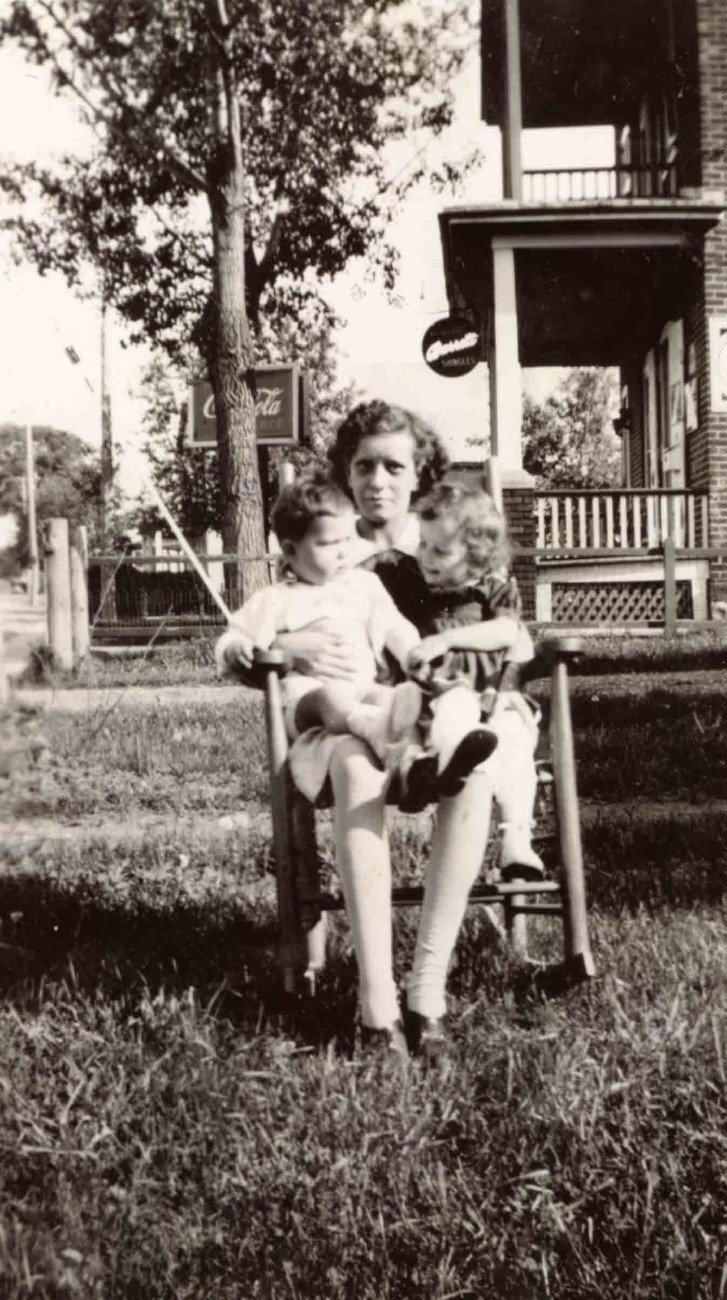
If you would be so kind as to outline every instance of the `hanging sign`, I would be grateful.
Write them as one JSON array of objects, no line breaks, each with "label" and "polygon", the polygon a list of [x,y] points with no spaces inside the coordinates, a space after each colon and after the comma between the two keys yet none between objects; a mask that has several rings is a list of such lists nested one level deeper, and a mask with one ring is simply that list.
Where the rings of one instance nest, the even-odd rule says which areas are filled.
[{"label": "hanging sign", "polygon": [[479,330],[464,316],[449,316],[433,323],[426,331],[422,341],[422,350],[425,362],[436,373],[445,377],[456,377],[469,373],[482,358]]},{"label": "hanging sign", "polygon": [[[300,378],[297,363],[255,368],[256,394],[256,438],[258,445],[282,445],[299,442],[300,438],[299,397]],[[217,444],[217,429],[214,394],[208,379],[196,379],[191,386],[188,405],[187,445],[199,448],[215,448]]]},{"label": "hanging sign", "polygon": [[709,317],[710,367],[710,378],[711,410],[716,413],[727,413],[727,316],[723,315]]}]

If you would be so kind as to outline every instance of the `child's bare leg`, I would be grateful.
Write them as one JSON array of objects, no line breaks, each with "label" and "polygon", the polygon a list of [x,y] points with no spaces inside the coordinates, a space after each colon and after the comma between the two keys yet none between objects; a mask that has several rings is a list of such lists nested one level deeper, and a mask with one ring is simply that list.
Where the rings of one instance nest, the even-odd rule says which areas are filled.
[{"label": "child's bare leg", "polygon": [[407,682],[395,687],[367,683],[358,687],[345,683],[328,684],[307,694],[300,702],[296,711],[296,725],[300,731],[314,725],[321,725],[334,734],[350,733],[366,741],[380,760],[390,766],[390,751],[409,734],[415,724],[421,710],[421,692],[414,683]]},{"label": "child's bare leg", "polygon": [[337,865],[358,964],[362,1023],[369,1028],[388,1028],[396,1022],[400,1014],[397,992],[393,974],[392,937],[391,870],[384,801],[387,775],[372,764],[369,753],[358,740],[351,738],[340,742],[331,763],[330,774],[334,793],[333,828]]},{"label": "child's bare leg", "polygon": [[492,725],[498,736],[499,744],[492,763],[493,791],[499,807],[503,834],[501,852],[501,868],[503,875],[515,878],[541,878],[544,871],[542,860],[532,847],[532,829],[537,783],[534,753],[537,736],[536,727],[529,728],[522,716],[514,709],[505,708],[495,716]]},{"label": "child's bare leg", "polygon": [[336,682],[327,684],[312,690],[303,696],[298,703],[295,714],[296,729],[300,733],[314,726],[322,726],[328,731],[334,734],[342,734],[349,731],[346,721],[351,711],[362,699],[368,687],[367,683]]}]

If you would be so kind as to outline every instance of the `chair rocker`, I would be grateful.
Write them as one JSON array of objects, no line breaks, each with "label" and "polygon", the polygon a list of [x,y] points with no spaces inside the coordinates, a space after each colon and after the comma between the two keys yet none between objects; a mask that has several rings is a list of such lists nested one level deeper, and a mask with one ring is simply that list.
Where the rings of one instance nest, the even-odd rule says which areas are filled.
[{"label": "chair rocker", "polygon": [[[550,675],[551,685],[548,728],[552,765],[539,763],[539,779],[554,797],[556,878],[542,881],[476,881],[468,901],[485,905],[494,923],[519,958],[527,962],[527,916],[535,915],[561,917],[563,936],[563,958],[557,973],[570,984],[594,976],[595,968],[588,937],[585,888],[567,668],[582,652],[582,643],[572,636],[545,639],[534,662],[523,666],[527,680]],[[256,651],[253,672],[245,680],[264,691],[274,852],[276,869],[278,934],[277,957],[285,992],[296,992],[302,980],[309,993],[315,991],[316,977],[325,965],[327,912],[345,907],[341,897],[321,892],[314,806],[294,787],[288,764],[288,742],[281,703],[280,680],[287,670],[287,659],[283,651]],[[422,885],[393,887],[392,902],[395,906],[419,905],[424,895]]]}]

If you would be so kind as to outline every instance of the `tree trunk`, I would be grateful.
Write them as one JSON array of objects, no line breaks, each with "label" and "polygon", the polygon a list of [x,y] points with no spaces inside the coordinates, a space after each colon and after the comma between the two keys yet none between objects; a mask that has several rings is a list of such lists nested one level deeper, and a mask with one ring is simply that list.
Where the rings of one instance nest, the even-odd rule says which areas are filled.
[{"label": "tree trunk", "polygon": [[237,554],[237,595],[239,602],[269,583],[256,439],[253,346],[246,315],[244,259],[244,178],[239,139],[239,124],[228,121],[226,138],[221,137],[218,152],[208,176],[208,194],[213,228],[215,320],[208,347],[209,374],[215,396],[219,462],[224,505],[223,539],[225,552]]}]

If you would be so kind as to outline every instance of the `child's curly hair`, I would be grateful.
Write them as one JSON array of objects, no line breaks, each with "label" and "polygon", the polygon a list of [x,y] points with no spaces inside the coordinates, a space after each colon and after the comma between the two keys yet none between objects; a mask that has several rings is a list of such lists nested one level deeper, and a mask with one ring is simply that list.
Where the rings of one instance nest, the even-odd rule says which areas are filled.
[{"label": "child's curly hair", "polygon": [[417,503],[417,512],[423,520],[452,519],[457,523],[460,536],[466,547],[470,578],[476,579],[486,573],[507,572],[511,556],[506,521],[488,494],[480,488],[459,483],[445,482],[436,485],[428,495]]},{"label": "child's curly hair", "polygon": [[279,541],[297,543],[304,538],[314,518],[322,516],[335,516],[351,509],[351,503],[347,495],[343,493],[327,471],[319,467],[315,467],[301,473],[297,479],[282,489],[272,510],[271,523]]},{"label": "child's curly hair", "polygon": [[449,456],[437,433],[422,419],[406,409],[376,399],[355,406],[338,428],[328,454],[333,477],[338,485],[348,496],[352,497],[348,477],[351,463],[363,438],[379,434],[407,432],[411,434],[414,444],[414,462],[418,478],[417,487],[412,495],[413,501],[430,491],[433,486],[443,478],[450,465]]}]

